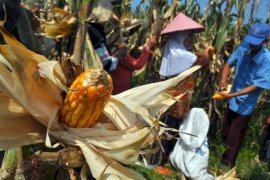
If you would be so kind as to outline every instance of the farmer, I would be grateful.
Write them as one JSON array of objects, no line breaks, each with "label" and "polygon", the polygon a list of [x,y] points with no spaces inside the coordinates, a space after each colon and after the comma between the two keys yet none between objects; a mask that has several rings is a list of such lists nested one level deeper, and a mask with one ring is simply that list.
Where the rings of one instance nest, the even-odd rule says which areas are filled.
[{"label": "farmer", "polygon": [[8,1],[0,0],[0,21],[4,22],[4,27],[18,39],[19,39],[19,35],[17,29],[17,24],[16,24],[20,14],[20,5],[21,1],[19,0]]},{"label": "farmer", "polygon": [[[199,24],[183,14],[179,13],[165,29],[160,33],[168,35],[168,39],[164,49],[160,70],[161,79],[164,80],[174,77],[196,64],[204,65],[208,64],[209,58],[208,54],[206,52],[199,52],[195,54],[190,51],[191,47],[192,47],[194,34],[204,30],[204,27]],[[193,89],[195,76],[196,75],[192,74],[177,85],[168,91],[172,96],[177,96],[186,93],[168,112],[163,118],[162,120],[168,127],[177,129],[178,131],[181,122],[186,116],[189,110],[192,94],[191,94]],[[162,172],[162,166],[165,164],[170,153],[173,149],[176,142],[176,139],[170,140],[165,140],[165,139],[161,141],[165,151],[163,154],[160,165],[155,169],[160,169]],[[156,154],[151,163],[152,164],[158,163],[158,154]]]},{"label": "farmer", "polygon": [[221,76],[220,87],[226,87],[228,77],[231,67],[235,66],[234,82],[230,93],[220,93],[224,99],[228,99],[228,104],[227,109],[225,112],[222,128],[222,136],[227,148],[222,156],[221,163],[228,166],[234,166],[240,148],[247,129],[250,118],[256,106],[259,97],[263,90],[264,89],[270,89],[270,51],[263,45],[266,42],[270,32],[270,25],[263,23],[254,23],[252,26],[248,34],[245,38],[243,43],[238,46],[225,64]]},{"label": "farmer", "polygon": [[128,52],[128,51],[127,47],[123,47],[118,49],[113,55],[117,57],[118,61],[118,65],[116,69],[113,73],[113,90],[112,94],[118,94],[129,89],[130,88],[130,84],[132,77],[132,73],[134,70],[138,70],[140,69],[146,64],[147,60],[152,53],[151,51],[154,46],[156,45],[157,41],[157,37],[154,35],[150,37],[140,55],[137,59],[131,56]]}]

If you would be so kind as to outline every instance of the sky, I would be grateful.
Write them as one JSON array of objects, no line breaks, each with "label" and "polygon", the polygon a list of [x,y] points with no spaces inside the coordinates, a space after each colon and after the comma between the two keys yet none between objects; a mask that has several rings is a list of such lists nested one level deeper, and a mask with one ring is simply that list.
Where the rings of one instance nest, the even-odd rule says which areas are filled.
[{"label": "sky", "polygon": [[[260,0],[260,2],[261,2],[257,11],[255,15],[257,17],[255,18],[262,19],[264,21],[267,17],[268,16],[269,18],[270,4],[270,0]],[[201,10],[203,11],[204,7],[208,5],[208,0],[197,0],[201,6]],[[246,22],[249,18],[249,14],[251,7],[251,3],[250,3],[247,8],[247,10],[245,16]],[[132,0],[132,9],[136,9],[135,8],[141,0]],[[167,0],[170,2],[172,2],[172,0]],[[146,2],[148,1],[150,0],[146,0]],[[251,2],[254,0],[250,0]]]}]

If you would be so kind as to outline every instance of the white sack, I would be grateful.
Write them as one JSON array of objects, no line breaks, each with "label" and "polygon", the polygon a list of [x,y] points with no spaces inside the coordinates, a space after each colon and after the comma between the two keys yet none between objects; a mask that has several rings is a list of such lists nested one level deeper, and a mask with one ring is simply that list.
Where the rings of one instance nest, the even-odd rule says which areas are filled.
[{"label": "white sack", "polygon": [[[179,132],[184,132],[180,133],[180,137],[177,142],[172,153],[170,155],[170,159],[173,166],[177,169],[181,170],[186,176],[195,180],[211,180],[215,178],[207,172],[209,152],[207,137],[207,133],[209,128],[209,120],[207,115],[203,109],[199,108],[192,108],[189,112],[186,118],[179,128]],[[187,133],[189,134],[182,134]]]}]

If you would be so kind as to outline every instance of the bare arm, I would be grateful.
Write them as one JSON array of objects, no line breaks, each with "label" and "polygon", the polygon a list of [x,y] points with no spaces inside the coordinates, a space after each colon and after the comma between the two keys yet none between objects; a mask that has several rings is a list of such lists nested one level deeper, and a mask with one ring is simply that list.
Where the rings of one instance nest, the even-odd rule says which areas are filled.
[{"label": "bare arm", "polygon": [[238,96],[251,93],[253,91],[257,89],[257,86],[251,85],[249,86],[248,86],[245,88],[237,92],[229,94],[222,92],[219,93],[222,95],[223,99],[227,99]]},{"label": "bare arm", "polygon": [[137,59],[136,59],[129,54],[124,57],[122,63],[120,65],[125,68],[133,71],[134,70],[138,70],[142,68],[146,63],[148,59],[151,54],[151,51],[150,51],[145,48],[144,48],[139,58]]},{"label": "bare arm", "polygon": [[[221,94],[223,99],[230,99],[230,98],[246,94],[248,94],[257,89],[257,86],[251,85],[249,86],[248,86],[237,92],[228,94],[229,93],[223,92],[219,92],[219,94]],[[221,75],[220,87],[227,87],[228,82],[227,81],[230,71],[231,67],[230,68],[230,64],[226,63],[223,68]]]},{"label": "bare arm", "polygon": [[[157,36],[151,36],[146,43],[146,44],[142,52],[141,53],[140,57],[137,59],[133,57],[129,54],[127,54],[127,48],[125,48],[125,52],[121,54],[119,52],[122,50],[118,50],[118,52],[114,54],[118,59],[122,59],[120,63],[119,62],[119,66],[121,66],[126,69],[133,71],[134,70],[138,70],[142,68],[146,63],[150,55],[152,54],[151,49],[156,45],[157,41]],[[125,57],[124,55],[125,53]],[[118,54],[120,55],[117,55]]]},{"label": "bare arm", "polygon": [[227,63],[226,63],[223,68],[221,75],[220,87],[227,87],[227,83],[229,83],[227,81],[230,71],[231,68],[229,64]]}]

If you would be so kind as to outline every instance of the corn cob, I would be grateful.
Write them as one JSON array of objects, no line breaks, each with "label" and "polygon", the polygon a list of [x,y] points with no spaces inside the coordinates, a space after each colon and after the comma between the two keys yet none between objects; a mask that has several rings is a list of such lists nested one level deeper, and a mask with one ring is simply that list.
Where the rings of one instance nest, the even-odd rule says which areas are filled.
[{"label": "corn cob", "polygon": [[97,122],[111,94],[112,90],[112,79],[110,75],[109,75],[103,70],[90,69],[82,74],[73,82],[67,95],[64,101],[63,107],[61,109],[61,114],[60,118],[63,123],[70,127],[81,128],[86,128],[94,126]]},{"label": "corn cob", "polygon": [[217,93],[213,95],[212,99],[222,100],[220,99],[222,99],[222,95],[218,93]]},{"label": "corn cob", "polygon": [[125,43],[123,42],[118,42],[117,45],[118,50],[119,49],[125,47]]},{"label": "corn cob", "polygon": [[[213,95],[212,99],[221,100],[224,98],[219,92],[217,92]],[[232,87],[232,85],[230,84],[228,84],[227,87],[223,88],[223,91],[220,92],[225,93],[227,93],[227,95],[230,91]]]}]

